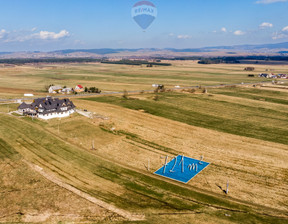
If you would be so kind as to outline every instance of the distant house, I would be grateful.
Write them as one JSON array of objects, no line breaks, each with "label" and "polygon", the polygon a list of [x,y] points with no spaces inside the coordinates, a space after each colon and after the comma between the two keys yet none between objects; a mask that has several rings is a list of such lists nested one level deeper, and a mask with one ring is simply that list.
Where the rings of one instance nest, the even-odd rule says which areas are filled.
[{"label": "distant house", "polygon": [[261,73],[260,72],[259,77],[268,78],[269,78],[269,74],[265,73]]},{"label": "distant house", "polygon": [[288,75],[286,74],[278,74],[277,76],[278,78],[287,79],[288,77]]},{"label": "distant house", "polygon": [[61,91],[61,93],[65,94],[69,94],[74,92],[73,88],[63,88]]},{"label": "distant house", "polygon": [[80,92],[84,92],[84,89],[82,85],[77,85],[74,90],[74,91],[79,93]]},{"label": "distant house", "polygon": [[48,93],[60,93],[61,92],[63,88],[60,86],[50,86],[48,91],[50,92]]},{"label": "distant house", "polygon": [[48,97],[44,98],[41,98],[35,99],[33,103],[29,104],[27,104],[24,102],[18,107],[18,111],[24,115],[28,115],[37,117],[43,119],[48,119],[55,118],[66,117],[75,112],[75,106],[71,100],[67,99],[63,99]]}]

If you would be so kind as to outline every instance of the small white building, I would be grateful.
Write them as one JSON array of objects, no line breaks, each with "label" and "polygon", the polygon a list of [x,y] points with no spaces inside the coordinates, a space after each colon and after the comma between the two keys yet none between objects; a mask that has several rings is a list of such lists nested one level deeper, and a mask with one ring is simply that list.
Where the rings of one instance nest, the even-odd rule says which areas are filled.
[{"label": "small white building", "polygon": [[74,92],[73,88],[64,88],[61,90],[62,94],[70,94]]},{"label": "small white building", "polygon": [[26,93],[25,92],[24,96],[29,97],[35,96],[33,95],[35,94]]}]

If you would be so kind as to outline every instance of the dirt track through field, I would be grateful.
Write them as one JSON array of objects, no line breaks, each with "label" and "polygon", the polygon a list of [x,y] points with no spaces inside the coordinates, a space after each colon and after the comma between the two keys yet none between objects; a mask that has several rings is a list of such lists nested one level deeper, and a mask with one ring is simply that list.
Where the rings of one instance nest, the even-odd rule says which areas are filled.
[{"label": "dirt track through field", "polygon": [[25,163],[35,171],[37,172],[50,181],[56,184],[61,187],[66,189],[83,198],[99,206],[117,214],[129,220],[134,221],[138,221],[145,220],[145,215],[139,214],[133,214],[124,210],[118,208],[112,205],[100,200],[85,193],[63,182],[56,177],[52,175],[47,173],[40,167],[29,162],[24,160]]}]

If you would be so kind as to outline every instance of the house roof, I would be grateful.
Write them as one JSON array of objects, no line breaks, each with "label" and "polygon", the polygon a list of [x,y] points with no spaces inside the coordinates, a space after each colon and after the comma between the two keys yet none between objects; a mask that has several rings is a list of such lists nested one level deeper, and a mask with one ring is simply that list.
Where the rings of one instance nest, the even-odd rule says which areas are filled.
[{"label": "house roof", "polygon": [[59,90],[63,88],[60,86],[50,86],[49,90],[50,89],[55,90]]},{"label": "house roof", "polygon": [[84,87],[82,85],[78,85],[76,86],[82,89]]},{"label": "house roof", "polygon": [[30,105],[25,103],[24,101],[23,103],[19,105],[18,109],[26,109],[30,107]]},{"label": "house roof", "polygon": [[[18,108],[19,109],[24,109],[29,108],[37,111],[37,112],[42,114],[46,114],[54,112],[61,112],[76,108],[72,101],[69,101],[71,100],[65,98],[65,99],[54,98],[50,97],[45,97],[47,98],[41,98],[35,99],[33,103],[31,104],[22,103]],[[44,110],[40,112],[39,109],[40,109]],[[62,107],[62,111],[61,109]]]},{"label": "house roof", "polygon": [[68,88],[63,88],[62,91],[72,91],[72,88],[66,87]]}]

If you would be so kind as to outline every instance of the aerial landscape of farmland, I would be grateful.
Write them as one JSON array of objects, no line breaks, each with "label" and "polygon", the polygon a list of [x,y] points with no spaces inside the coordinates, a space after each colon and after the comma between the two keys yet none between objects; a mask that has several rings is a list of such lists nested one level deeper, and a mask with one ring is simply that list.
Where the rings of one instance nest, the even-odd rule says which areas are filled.
[{"label": "aerial landscape of farmland", "polygon": [[[244,219],[253,222],[282,223],[287,217],[287,136],[287,106],[288,92],[287,83],[272,84],[270,80],[257,77],[248,77],[249,72],[244,71],[245,65],[200,65],[193,61],[172,62],[170,67],[156,66],[150,69],[145,66],[115,65],[97,63],[79,64],[43,64],[39,70],[39,65],[21,65],[10,68],[1,68],[1,73],[7,77],[0,84],[4,102],[0,105],[1,157],[1,196],[3,200],[0,211],[9,215],[1,217],[1,221],[18,222],[75,220],[73,221],[114,222],[160,223],[165,220],[183,223],[189,218],[197,218],[198,222],[206,221],[231,222]],[[20,103],[18,97],[29,91],[36,97],[46,97],[45,85],[53,84],[71,86],[79,85],[100,87],[102,91],[96,94],[83,92],[75,95],[52,94],[53,97],[70,97],[79,112],[67,117],[45,120],[22,115],[16,110]],[[165,158],[174,164],[173,158],[178,155],[178,164],[182,155],[199,161],[208,162],[209,166],[185,184],[153,174],[165,164]],[[269,68],[281,73],[285,73],[286,66],[257,65],[254,73],[260,73]],[[155,82],[165,85],[165,89],[159,91],[151,86]],[[188,163],[182,166],[188,173],[194,171],[190,168]],[[70,197],[74,197],[72,206],[67,206]],[[13,83],[10,88],[5,88],[5,82]],[[28,104],[34,99],[25,99]],[[182,176],[180,167],[178,171]]]},{"label": "aerial landscape of farmland", "polygon": [[244,0],[240,1],[218,0],[195,1],[133,0],[82,1],[76,0],[1,0],[0,15],[0,223],[65,224],[230,224],[288,224],[288,12],[288,0]]}]

